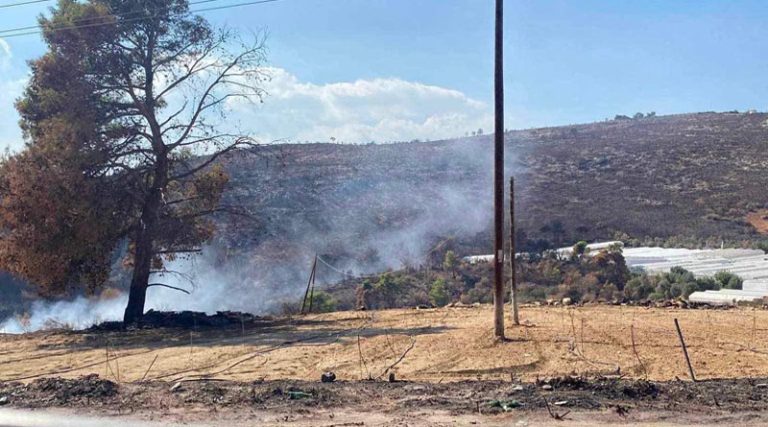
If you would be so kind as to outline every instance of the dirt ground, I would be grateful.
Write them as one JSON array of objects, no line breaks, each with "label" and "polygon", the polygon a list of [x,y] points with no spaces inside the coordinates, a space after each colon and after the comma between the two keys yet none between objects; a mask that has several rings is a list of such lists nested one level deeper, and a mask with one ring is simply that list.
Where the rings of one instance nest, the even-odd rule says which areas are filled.
[{"label": "dirt ground", "polygon": [[[289,319],[260,319],[235,326],[127,330],[55,331],[0,336],[0,400],[14,408],[80,408],[92,414],[188,422],[217,420],[228,425],[269,424],[308,425],[510,425],[546,425],[552,422],[547,403],[556,415],[568,412],[568,423],[579,425],[622,423],[628,421],[661,423],[760,424],[768,421],[768,311],[748,308],[721,310],[634,307],[628,306],[522,307],[523,327],[508,326],[506,342],[493,339],[491,306],[333,313]],[[674,324],[679,319],[697,378],[703,381],[691,383]],[[333,371],[338,381],[332,384],[319,383],[322,372]],[[392,373],[398,382],[387,382]]]},{"label": "dirt ground", "polygon": [[57,376],[71,378],[94,373],[118,383],[145,380],[177,381],[182,379],[211,378],[241,381],[297,379],[315,382],[323,372],[333,371],[340,380],[382,379],[392,371],[398,379],[427,382],[522,379],[528,381],[541,377],[569,375],[620,375],[629,378],[663,381],[689,377],[673,321],[678,317],[698,379],[768,377],[768,311],[757,309],[705,310],[668,309],[619,306],[553,307],[522,307],[523,327],[507,327],[508,341],[499,342],[493,339],[491,306],[481,307],[334,313],[256,323],[227,328],[163,329],[77,332],[65,331],[0,336],[0,381],[29,381],[35,378]]},{"label": "dirt ground", "polygon": [[[629,422],[684,425],[719,424],[765,424],[768,420],[768,384],[759,380],[712,380],[700,382],[653,382],[612,378],[557,377],[530,383],[511,381],[461,381],[441,383],[361,381],[328,383],[299,381],[266,381],[244,382],[218,381],[183,381],[171,384],[159,381],[118,384],[92,375],[75,379],[45,378],[26,383],[0,383],[0,396],[5,396],[9,405],[18,409],[64,409],[63,414],[91,415],[125,422],[129,420],[160,421],[167,423],[213,425],[313,425],[336,426],[381,425],[416,426],[472,425],[551,425],[556,418],[566,425],[615,425]],[[0,424],[4,414],[0,409]]]}]

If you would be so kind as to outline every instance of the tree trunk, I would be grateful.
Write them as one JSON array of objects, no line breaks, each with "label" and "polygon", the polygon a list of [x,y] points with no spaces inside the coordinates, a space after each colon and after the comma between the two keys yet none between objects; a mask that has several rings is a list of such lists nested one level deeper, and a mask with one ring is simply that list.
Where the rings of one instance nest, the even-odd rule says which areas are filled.
[{"label": "tree trunk", "polygon": [[144,230],[140,230],[135,243],[134,268],[130,288],[128,301],[124,315],[124,324],[127,325],[139,323],[143,317],[147,291],[152,261],[152,255],[151,246],[152,240],[150,235]]},{"label": "tree trunk", "polygon": [[140,323],[144,313],[144,309],[154,253],[153,249],[154,231],[159,218],[159,212],[162,200],[161,188],[154,188],[149,196],[141,217],[141,221],[136,235],[133,273],[130,288],[128,301],[124,315],[124,325]]},{"label": "tree trunk", "polygon": [[153,67],[157,33],[148,32],[147,39],[146,56],[143,63],[145,75],[144,85],[145,99],[145,104],[139,108],[147,121],[151,131],[152,141],[152,148],[155,156],[154,173],[151,190],[145,200],[140,221],[137,228],[135,244],[134,267],[129,294],[129,298],[124,317],[124,325],[140,323],[143,316],[147,290],[154,257],[154,247],[155,231],[160,218],[160,213],[163,202],[163,191],[168,182],[168,152],[163,140],[163,133],[156,117],[156,100],[154,96],[154,71]]}]

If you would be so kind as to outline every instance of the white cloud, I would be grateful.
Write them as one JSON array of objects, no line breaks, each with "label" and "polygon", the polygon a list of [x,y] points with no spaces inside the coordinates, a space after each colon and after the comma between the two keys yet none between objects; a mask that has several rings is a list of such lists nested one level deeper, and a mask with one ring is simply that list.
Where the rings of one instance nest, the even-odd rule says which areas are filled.
[{"label": "white cloud", "polygon": [[[226,123],[252,135],[265,142],[277,140],[323,142],[331,140],[350,143],[381,142],[436,139],[456,137],[481,128],[488,132],[492,129],[493,117],[489,106],[456,90],[393,78],[383,78],[323,84],[316,84],[300,81],[296,76],[281,68],[269,68],[268,73],[272,78],[264,84],[268,94],[263,104],[233,102],[228,105],[230,116]],[[17,124],[18,116],[13,106],[14,100],[21,95],[27,78],[3,79],[0,75],[0,149],[7,147],[15,150],[22,146],[21,134]],[[0,65],[11,56],[10,48],[0,38]]]},{"label": "white cloud", "polygon": [[18,115],[14,107],[14,102],[22,93],[27,81],[27,77],[19,78],[6,77],[11,75],[13,55],[10,45],[0,37],[0,150],[4,150],[7,148],[14,150],[19,149],[22,145],[22,139],[21,132],[18,125]]},{"label": "white cloud", "polygon": [[492,124],[492,115],[487,105],[471,98],[456,90],[393,78],[387,78],[323,84],[303,83],[295,76],[281,68],[270,68],[268,72],[272,79],[264,86],[268,93],[263,104],[235,102],[229,105],[232,118],[239,121],[243,129],[265,141],[284,139],[295,141],[328,141],[332,137],[339,141],[354,143],[374,141],[381,142],[455,137],[480,128],[488,130]]},{"label": "white cloud", "polygon": [[9,68],[11,60],[13,57],[12,52],[10,46],[4,39],[0,38],[0,70],[4,70]]}]

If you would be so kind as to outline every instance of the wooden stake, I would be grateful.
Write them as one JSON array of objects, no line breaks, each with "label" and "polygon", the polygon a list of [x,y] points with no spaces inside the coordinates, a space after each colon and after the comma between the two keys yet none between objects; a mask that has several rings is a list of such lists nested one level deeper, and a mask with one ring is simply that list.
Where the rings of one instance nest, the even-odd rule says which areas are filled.
[{"label": "wooden stake", "polygon": [[150,364],[145,373],[142,377],[140,381],[144,381],[146,378],[151,369],[155,363],[159,355],[156,355],[152,362]]},{"label": "wooden stake", "polygon": [[679,323],[677,318],[675,318],[674,321],[684,354],[691,378],[694,383],[696,380],[687,349]]},{"label": "wooden stake", "polygon": [[631,342],[634,354],[638,362],[643,370],[645,380],[649,379],[648,378],[648,373],[646,368],[639,355],[636,344],[635,337],[634,325],[634,321],[632,322],[630,331],[631,333]]},{"label": "wooden stake", "polygon": [[516,233],[515,220],[515,200],[514,193],[515,181],[513,176],[510,179],[510,255],[511,277],[511,290],[510,299],[512,307],[512,311],[513,325],[520,326],[519,315],[519,307],[517,291],[516,270],[516,256],[515,237]]}]

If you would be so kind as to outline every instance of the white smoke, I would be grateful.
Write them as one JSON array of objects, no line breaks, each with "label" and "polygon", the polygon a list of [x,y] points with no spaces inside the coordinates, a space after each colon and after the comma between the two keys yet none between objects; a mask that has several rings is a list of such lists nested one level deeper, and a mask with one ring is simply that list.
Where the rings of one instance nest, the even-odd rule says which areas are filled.
[{"label": "white smoke", "polygon": [[34,301],[27,315],[11,317],[0,324],[0,333],[7,333],[16,334],[46,329],[57,328],[83,329],[100,322],[111,320],[116,320],[120,318],[127,302],[127,296],[120,296],[116,298],[101,300],[93,300],[83,297],[78,297],[71,301],[58,301],[54,302]]},{"label": "white smoke", "polygon": [[[167,263],[165,274],[155,274],[150,281],[188,290],[188,295],[177,290],[156,286],[148,290],[146,309],[169,311],[189,310],[213,313],[226,310],[265,314],[279,313],[286,303],[295,303],[302,298],[313,257],[317,254],[342,254],[321,267],[318,276],[318,284],[341,281],[349,271],[356,275],[369,274],[421,263],[437,239],[448,237],[471,237],[488,230],[492,212],[490,202],[490,157],[485,143],[451,143],[440,158],[423,160],[449,163],[430,166],[427,170],[454,171],[459,174],[475,174],[472,179],[454,178],[454,172],[447,173],[428,187],[422,186],[418,176],[412,177],[410,173],[374,178],[362,175],[339,184],[338,194],[318,211],[302,210],[285,212],[268,227],[272,233],[254,246],[249,244],[235,256],[229,255],[230,243],[219,241],[205,248],[201,254]],[[105,320],[121,320],[127,299],[125,294],[113,299],[93,301],[84,298],[54,303],[35,302],[26,319],[11,318],[0,324],[0,331],[16,333],[63,325],[80,329]],[[236,225],[223,223],[221,233],[238,237],[243,231]],[[370,260],[359,255],[369,252],[376,254]],[[319,200],[310,204],[315,207],[322,205]],[[261,191],[257,185],[248,191]],[[259,180],[269,181],[270,175]],[[355,203],[345,204],[352,199],[356,199]]]},{"label": "white smoke", "polygon": [[[153,274],[149,283],[159,283],[187,290],[189,294],[173,289],[157,286],[150,287],[147,292],[146,310],[171,311],[201,311],[209,314],[227,310],[266,314],[279,309],[281,304],[296,296],[289,293],[283,293],[271,286],[264,286],[244,269],[228,265],[217,266],[214,260],[217,250],[207,247],[203,254],[173,261],[165,265],[168,272]],[[81,296],[67,301],[35,301],[26,314],[9,318],[0,324],[0,333],[16,334],[54,328],[83,329],[102,322],[121,320],[128,300],[126,292],[110,298],[89,299]]]}]

